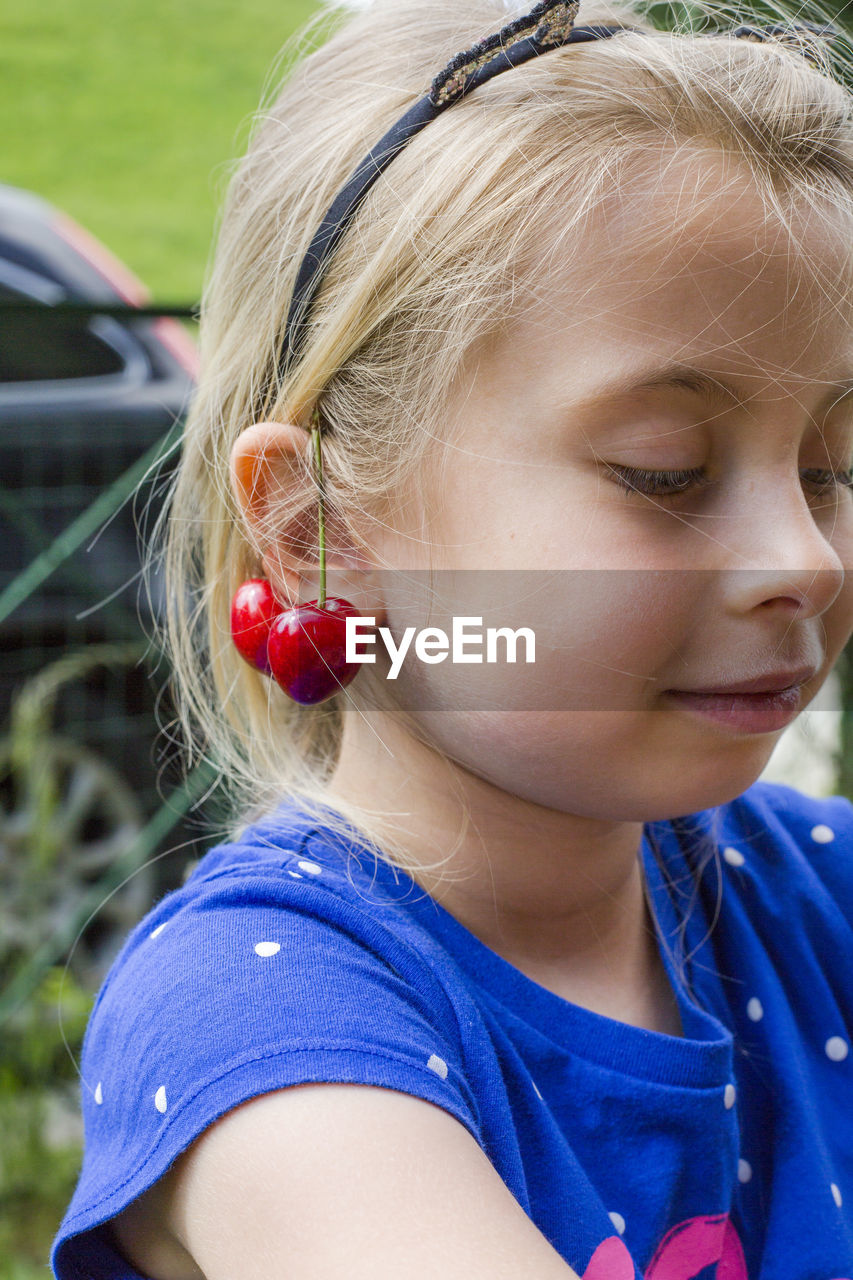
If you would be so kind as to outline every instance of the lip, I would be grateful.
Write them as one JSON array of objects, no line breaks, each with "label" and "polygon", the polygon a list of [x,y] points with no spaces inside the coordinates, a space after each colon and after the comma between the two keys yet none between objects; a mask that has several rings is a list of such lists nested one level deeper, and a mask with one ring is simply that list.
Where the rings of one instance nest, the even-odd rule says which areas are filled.
[{"label": "lip", "polygon": [[769,673],[747,680],[735,683],[693,690],[670,690],[678,695],[683,693],[698,696],[718,696],[722,697],[743,694],[781,693],[794,688],[798,688],[813,678],[820,668],[809,666],[773,673]]},{"label": "lip", "polygon": [[682,708],[702,718],[739,733],[756,734],[777,732],[785,728],[800,712],[802,700],[802,686],[817,673],[814,667],[802,668],[768,674],[714,689],[700,690],[668,690],[668,697]]}]

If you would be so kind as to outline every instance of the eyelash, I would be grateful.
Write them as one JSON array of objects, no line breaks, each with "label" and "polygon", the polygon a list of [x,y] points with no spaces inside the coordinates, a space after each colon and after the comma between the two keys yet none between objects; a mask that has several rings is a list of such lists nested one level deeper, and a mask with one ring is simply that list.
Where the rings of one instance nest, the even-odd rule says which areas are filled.
[{"label": "eyelash", "polygon": [[[613,478],[627,493],[636,492],[646,496],[665,497],[677,497],[693,486],[706,487],[711,482],[701,469],[664,471],[650,470],[624,466],[620,467],[608,463],[608,468]],[[816,476],[820,478],[814,491],[819,496],[836,487],[853,489],[853,468],[839,471],[815,469],[806,469],[800,473],[803,478]]]}]

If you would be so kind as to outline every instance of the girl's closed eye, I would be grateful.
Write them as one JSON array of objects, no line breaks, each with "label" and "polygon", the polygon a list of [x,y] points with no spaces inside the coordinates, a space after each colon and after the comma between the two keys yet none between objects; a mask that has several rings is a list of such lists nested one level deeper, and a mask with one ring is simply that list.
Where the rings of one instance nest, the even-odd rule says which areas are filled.
[{"label": "girl's closed eye", "polygon": [[[653,470],[615,464],[607,464],[608,477],[623,489],[627,494],[638,493],[645,496],[664,497],[676,497],[690,490],[704,488],[713,483],[703,468],[663,470]],[[825,468],[803,468],[800,472],[803,485],[811,495],[823,496],[835,491],[853,490],[853,467],[839,469]]]},{"label": "girl's closed eye", "polygon": [[712,483],[703,468],[664,470],[653,470],[607,463],[608,476],[629,494],[634,492],[650,496],[660,496],[664,497],[677,496],[695,487],[704,487]]},{"label": "girl's closed eye", "polygon": [[843,490],[853,490],[853,466],[841,469],[821,469],[809,468],[801,471],[803,483],[822,495],[834,489]]}]

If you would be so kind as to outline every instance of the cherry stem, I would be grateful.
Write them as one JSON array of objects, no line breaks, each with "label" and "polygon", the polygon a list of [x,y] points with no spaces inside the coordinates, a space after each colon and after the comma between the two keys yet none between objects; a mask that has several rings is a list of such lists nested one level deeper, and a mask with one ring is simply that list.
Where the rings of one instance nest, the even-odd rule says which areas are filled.
[{"label": "cherry stem", "polygon": [[326,575],[325,530],[322,454],[319,418],[319,410],[315,407],[312,413],[311,427],[316,467],[318,490],[318,531],[319,553],[319,594],[317,604],[320,609],[324,608],[326,596]]}]

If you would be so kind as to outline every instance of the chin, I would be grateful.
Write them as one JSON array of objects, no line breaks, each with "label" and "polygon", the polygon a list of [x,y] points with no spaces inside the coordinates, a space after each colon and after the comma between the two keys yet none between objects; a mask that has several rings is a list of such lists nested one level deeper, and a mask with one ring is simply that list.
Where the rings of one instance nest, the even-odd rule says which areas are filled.
[{"label": "chin", "polygon": [[[698,750],[681,754],[654,756],[638,768],[617,770],[600,778],[600,793],[592,797],[597,816],[623,821],[646,822],[663,821],[726,805],[740,796],[760,778],[773,752],[779,735],[763,735],[761,739],[727,744],[727,750]],[[631,777],[630,786],[624,784]]]},{"label": "chin", "polygon": [[690,771],[692,776],[684,779],[682,785],[666,787],[666,794],[660,796],[660,802],[646,807],[657,810],[653,816],[646,816],[643,821],[651,821],[682,816],[727,804],[741,795],[760,778],[772,753],[772,745],[754,754],[750,761],[720,763],[716,769],[709,765],[701,768],[698,762],[695,771]]}]

